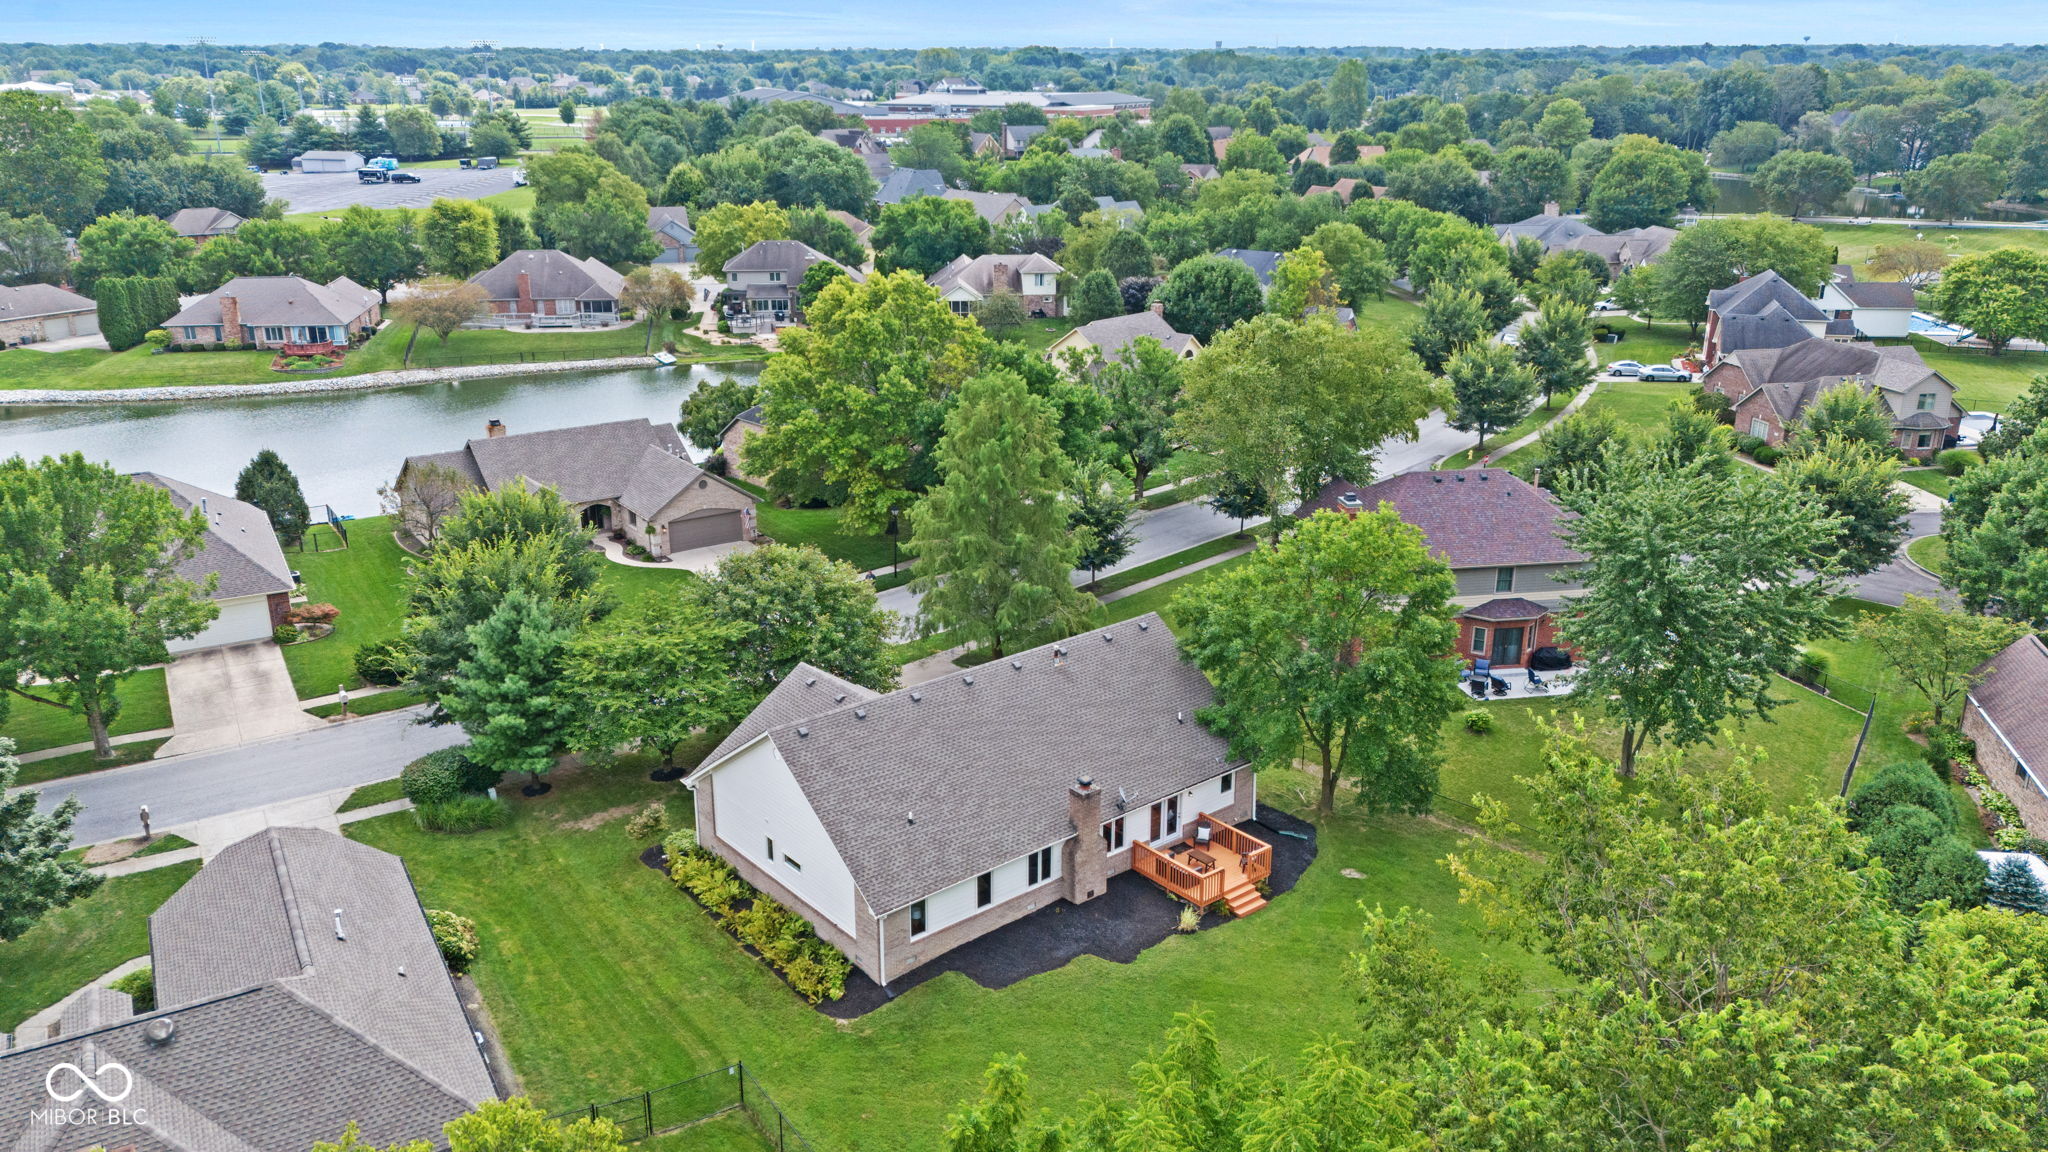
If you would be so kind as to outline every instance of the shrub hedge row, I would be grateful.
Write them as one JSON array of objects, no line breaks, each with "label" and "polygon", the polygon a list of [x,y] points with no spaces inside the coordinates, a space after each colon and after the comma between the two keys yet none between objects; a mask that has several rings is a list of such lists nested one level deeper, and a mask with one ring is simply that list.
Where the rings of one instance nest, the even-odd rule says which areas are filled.
[{"label": "shrub hedge row", "polygon": [[691,831],[681,830],[664,840],[672,881],[704,905],[723,929],[754,949],[812,1004],[841,998],[852,966],[845,956],[817,936],[810,923],[745,882],[730,865],[699,845]]}]

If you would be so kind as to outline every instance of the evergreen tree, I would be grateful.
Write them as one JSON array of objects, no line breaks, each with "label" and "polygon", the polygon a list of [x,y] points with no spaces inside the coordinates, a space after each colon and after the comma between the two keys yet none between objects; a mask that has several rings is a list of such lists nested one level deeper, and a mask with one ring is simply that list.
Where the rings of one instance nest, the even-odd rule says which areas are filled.
[{"label": "evergreen tree", "polygon": [[487,616],[466,630],[469,650],[437,703],[471,738],[466,755],[487,768],[504,772],[526,772],[531,779],[523,792],[535,796],[548,789],[541,779],[567,745],[580,708],[562,674],[566,647],[574,631],[558,622],[551,608],[523,588],[507,592]]},{"label": "evergreen tree", "polygon": [[309,509],[297,477],[275,451],[265,448],[239,473],[234,496],[263,510],[284,547],[295,547],[303,540],[310,518]]},{"label": "evergreen tree", "polygon": [[1986,886],[1986,896],[1989,903],[2015,912],[2039,914],[2048,913],[2048,889],[2037,876],[2026,857],[2012,854],[2002,859],[1991,870]]},{"label": "evergreen tree", "polygon": [[76,797],[68,798],[48,814],[38,814],[39,791],[25,789],[11,794],[19,769],[12,740],[0,736],[0,943],[18,938],[46,914],[94,892],[104,880],[79,859],[66,859],[73,821],[84,808]]},{"label": "evergreen tree", "polygon": [[1047,402],[1032,395],[1022,378],[1004,370],[967,380],[945,423],[946,431],[937,448],[942,482],[911,513],[921,622],[928,631],[950,630],[965,639],[983,642],[999,657],[1007,640],[1049,628],[1065,631],[1079,622],[1090,603],[1070,582],[1078,551],[1063,498],[1069,486],[1071,465],[1059,449],[1056,420]]},{"label": "evergreen tree", "polygon": [[1070,310],[1071,317],[1077,325],[1124,314],[1122,296],[1111,272],[1099,268],[1084,275],[1077,286]]}]

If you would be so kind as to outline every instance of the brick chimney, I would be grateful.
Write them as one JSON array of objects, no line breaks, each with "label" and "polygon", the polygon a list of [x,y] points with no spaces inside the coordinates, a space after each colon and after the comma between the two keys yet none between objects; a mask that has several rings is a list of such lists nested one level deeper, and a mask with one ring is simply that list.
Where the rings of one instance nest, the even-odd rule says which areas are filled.
[{"label": "brick chimney", "polygon": [[221,315],[221,338],[222,342],[242,340],[242,335],[238,301],[235,296],[222,294],[217,297]]},{"label": "brick chimney", "polygon": [[1163,302],[1155,300],[1148,303],[1149,310],[1155,315],[1163,319],[1164,307]]},{"label": "brick chimney", "polygon": [[1067,872],[1068,900],[1077,904],[1100,896],[1106,891],[1108,868],[1108,850],[1101,837],[1102,813],[1102,794],[1089,777],[1081,777],[1069,789],[1068,807],[1070,819],[1076,829],[1075,850]]},{"label": "brick chimney", "polygon": [[516,284],[517,304],[514,311],[525,314],[534,312],[531,279],[530,273],[521,270],[516,276]]},{"label": "brick chimney", "polygon": [[489,419],[486,426],[486,438],[501,438],[507,434],[507,428],[501,420],[495,419]]},{"label": "brick chimney", "polygon": [[1561,206],[1556,200],[1550,200],[1544,202],[1542,206],[1542,215],[1548,217],[1557,217],[1561,215]]},{"label": "brick chimney", "polygon": [[1009,290],[1010,286],[1009,276],[1010,268],[1008,264],[1003,262],[997,262],[991,265],[991,291],[998,292]]}]

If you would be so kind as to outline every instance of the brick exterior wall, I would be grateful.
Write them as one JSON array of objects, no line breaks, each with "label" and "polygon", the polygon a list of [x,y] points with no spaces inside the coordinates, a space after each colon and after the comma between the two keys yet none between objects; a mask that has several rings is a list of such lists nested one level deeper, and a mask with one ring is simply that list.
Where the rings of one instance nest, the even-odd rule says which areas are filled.
[{"label": "brick exterior wall", "polygon": [[290,607],[290,592],[277,592],[269,594],[267,602],[272,630],[282,627],[288,622]]},{"label": "brick exterior wall", "polygon": [[1767,444],[1778,445],[1783,443],[1787,435],[1782,419],[1766,397],[1761,392],[1746,401],[1736,405],[1732,411],[1733,419],[1733,429],[1737,435],[1753,435],[1753,423],[1760,420],[1766,430],[1763,438]]},{"label": "brick exterior wall", "polygon": [[1493,667],[1525,667],[1535,649],[1550,646],[1564,647],[1576,657],[1576,651],[1557,641],[1558,628],[1554,617],[1548,614],[1533,621],[1488,621],[1459,616],[1458,656],[1468,661],[1482,654],[1472,651],[1473,632],[1477,628],[1488,629],[1488,659],[1492,648],[1493,630],[1499,627],[1522,627],[1526,629],[1521,659],[1513,664],[1497,665]]},{"label": "brick exterior wall", "polygon": [[728,476],[758,484],[763,482],[742,467],[741,448],[745,440],[761,431],[761,427],[741,422],[732,424],[725,432],[721,441],[720,450],[728,464]]},{"label": "brick exterior wall", "polygon": [[[1981,772],[1991,785],[2014,802],[2027,828],[2039,834],[2048,827],[2048,798],[2025,776],[2020,773],[2018,760],[1993,729],[1981,710],[1975,704],[1965,704],[1961,727],[1962,732],[1976,743],[1976,761]],[[2033,766],[2039,771],[2044,766]]]}]

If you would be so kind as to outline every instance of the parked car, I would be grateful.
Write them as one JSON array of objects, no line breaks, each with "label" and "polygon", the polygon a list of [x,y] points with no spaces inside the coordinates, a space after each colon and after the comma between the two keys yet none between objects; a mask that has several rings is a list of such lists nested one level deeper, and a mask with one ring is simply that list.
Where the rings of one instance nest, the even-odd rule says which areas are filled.
[{"label": "parked car", "polygon": [[1684,383],[1692,381],[1692,374],[1668,365],[1655,365],[1640,369],[1639,378],[1647,382]]},{"label": "parked car", "polygon": [[244,166],[246,170],[253,173],[261,173],[265,170],[259,165],[253,164],[248,164]]},{"label": "parked car", "polygon": [[403,171],[394,171],[389,174],[389,180],[393,183],[416,184],[421,182],[421,177],[414,173]]},{"label": "parked car", "polygon": [[1596,312],[1601,312],[1620,311],[1621,307],[1618,302],[1610,298],[1597,300],[1593,307]]},{"label": "parked car", "polygon": [[522,173],[515,176],[514,183],[514,187],[523,187],[527,186],[527,180]]},{"label": "parked car", "polygon": [[1955,447],[1974,448],[1978,446],[1983,435],[1997,428],[1999,417],[1995,412],[1967,412],[1961,421],[1955,438]]},{"label": "parked car", "polygon": [[1611,375],[1625,377],[1635,377],[1640,375],[1643,371],[1644,366],[1635,360],[1620,360],[1609,364],[1605,370]]}]

